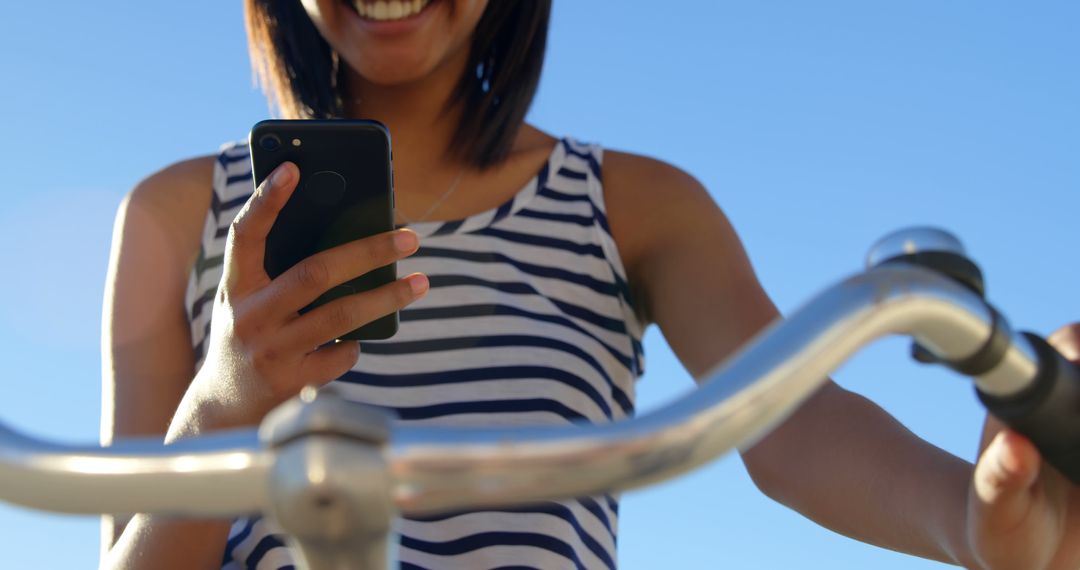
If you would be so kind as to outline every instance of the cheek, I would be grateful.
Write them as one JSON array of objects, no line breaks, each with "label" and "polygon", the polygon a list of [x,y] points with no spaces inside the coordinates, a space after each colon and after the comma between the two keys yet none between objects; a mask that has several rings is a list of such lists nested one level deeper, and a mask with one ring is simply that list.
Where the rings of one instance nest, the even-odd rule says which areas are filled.
[{"label": "cheek", "polygon": [[455,27],[458,31],[464,32],[465,37],[472,34],[487,8],[489,0],[450,0],[454,3]]},{"label": "cheek", "polygon": [[453,0],[458,11],[464,14],[471,14],[474,19],[478,19],[488,5],[488,0]]}]

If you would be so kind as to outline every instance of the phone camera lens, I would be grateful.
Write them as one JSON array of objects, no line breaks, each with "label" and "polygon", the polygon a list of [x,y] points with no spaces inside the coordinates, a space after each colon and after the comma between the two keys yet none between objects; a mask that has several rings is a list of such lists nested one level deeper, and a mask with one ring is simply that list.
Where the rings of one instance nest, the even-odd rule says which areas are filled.
[{"label": "phone camera lens", "polygon": [[281,147],[281,140],[276,135],[268,134],[260,138],[259,145],[265,150],[270,151],[274,151]]}]

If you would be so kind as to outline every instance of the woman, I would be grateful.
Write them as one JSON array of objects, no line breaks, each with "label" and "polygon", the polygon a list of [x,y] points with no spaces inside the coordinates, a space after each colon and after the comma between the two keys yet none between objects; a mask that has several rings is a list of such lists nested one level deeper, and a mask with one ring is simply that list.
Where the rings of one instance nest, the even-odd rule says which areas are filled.
[{"label": "woman", "polygon": [[[633,412],[633,380],[642,373],[641,334],[650,323],[658,324],[685,366],[698,377],[777,315],[753,274],[737,237],[706,191],[692,177],[659,161],[552,137],[522,122],[541,69],[550,2],[425,1],[247,0],[249,40],[256,67],[273,101],[290,117],[368,117],[383,121],[394,135],[398,220],[408,228],[321,253],[272,281],[261,270],[262,239],[302,174],[288,163],[252,195],[244,145],[227,145],[220,154],[175,164],[139,184],[122,205],[108,283],[105,433],[112,437],[165,433],[169,441],[221,428],[256,424],[267,411],[306,385],[333,382],[349,397],[395,408],[407,422],[496,424],[617,420]],[[1080,562],[1080,497],[1021,439],[1002,431],[974,469],[915,437],[870,402],[829,383],[782,426],[743,455],[750,473],[762,491],[828,527],[865,541],[937,560],[996,568],[1075,568]],[[617,498],[602,495],[512,509],[404,521],[400,556],[405,568],[614,567]],[[105,530],[108,567],[286,567],[290,556],[264,520],[169,522],[141,516]],[[395,259],[406,278],[297,317],[296,310],[328,287]],[[401,331],[390,341],[313,347],[398,308],[403,309]],[[1001,430],[991,422],[984,443]]]}]

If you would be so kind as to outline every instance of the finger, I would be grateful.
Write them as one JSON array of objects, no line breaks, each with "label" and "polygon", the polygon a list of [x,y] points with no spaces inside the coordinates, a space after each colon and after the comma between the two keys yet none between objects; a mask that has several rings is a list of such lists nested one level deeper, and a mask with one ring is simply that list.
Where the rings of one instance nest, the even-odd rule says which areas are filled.
[{"label": "finger", "polygon": [[319,252],[301,261],[273,280],[263,293],[268,297],[267,306],[273,307],[278,316],[292,315],[334,287],[373,270],[390,264],[415,252],[420,244],[414,230],[400,229],[357,240]]},{"label": "finger", "polygon": [[299,177],[297,167],[289,161],[278,166],[257,188],[231,223],[226,243],[224,262],[229,284],[235,286],[247,282],[267,279],[264,266],[265,241],[278,215],[295,189]]},{"label": "finger", "polygon": [[340,377],[350,370],[355,365],[360,353],[359,342],[346,340],[327,345],[308,355],[302,365],[302,376],[312,382],[322,385]]},{"label": "finger", "polygon": [[1006,429],[999,432],[980,458],[975,469],[973,491],[975,495],[974,507],[978,523],[983,526],[998,529],[1010,529],[1023,522],[1030,512],[1034,503],[1034,495],[1032,491],[1039,474],[1041,459],[1035,447],[1023,436]]},{"label": "finger", "polygon": [[429,285],[426,275],[416,273],[366,292],[348,295],[314,309],[285,325],[281,333],[281,342],[294,349],[319,346],[339,337],[383,316],[401,309],[424,295],[428,289]]},{"label": "finger", "polygon": [[1066,358],[1075,362],[1080,360],[1080,323],[1073,323],[1062,327],[1052,333],[1047,339],[1048,343],[1056,349]]}]

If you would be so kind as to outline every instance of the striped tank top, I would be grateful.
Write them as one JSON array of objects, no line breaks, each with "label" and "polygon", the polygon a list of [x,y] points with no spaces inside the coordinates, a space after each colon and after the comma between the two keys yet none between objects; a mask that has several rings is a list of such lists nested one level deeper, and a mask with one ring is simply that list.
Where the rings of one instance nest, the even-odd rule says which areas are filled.
[{"label": "striped tank top", "polygon": [[[389,340],[361,342],[361,355],[350,371],[332,383],[343,397],[392,409],[403,422],[433,425],[518,425],[616,421],[634,414],[634,381],[643,373],[642,330],[632,307],[624,269],[606,219],[601,176],[602,148],[563,138],[537,174],[511,198],[498,207],[458,220],[410,224],[420,237],[420,250],[399,262],[399,275],[422,271],[430,280],[429,294],[401,311],[399,332]],[[610,494],[546,502],[534,505],[404,518],[397,526],[400,533],[399,560],[402,569],[544,568],[615,569],[618,498]],[[250,161],[246,143],[223,145],[214,168],[212,205],[205,222],[200,251],[189,279],[186,304],[198,367],[205,357],[214,296],[222,274],[223,253],[229,225],[252,192]],[[223,558],[223,569],[279,570],[293,567],[289,549],[266,517],[251,517],[234,521]]]}]

